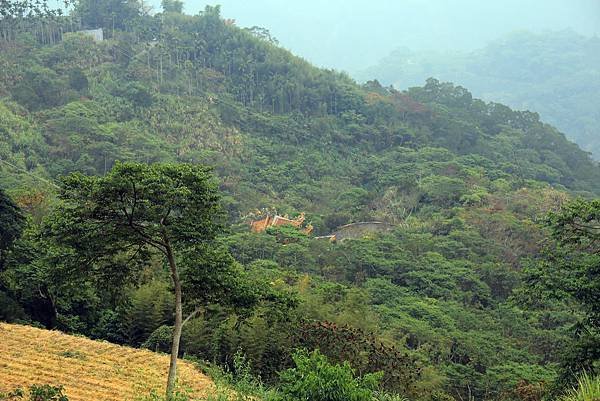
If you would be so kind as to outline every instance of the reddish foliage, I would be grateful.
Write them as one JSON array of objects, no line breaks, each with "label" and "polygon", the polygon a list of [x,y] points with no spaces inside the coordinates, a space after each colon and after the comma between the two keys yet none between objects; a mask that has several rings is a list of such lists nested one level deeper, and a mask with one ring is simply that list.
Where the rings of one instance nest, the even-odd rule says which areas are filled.
[{"label": "reddish foliage", "polygon": [[330,322],[310,322],[302,325],[299,331],[299,342],[304,346],[310,349],[318,348],[322,353],[335,362],[348,361],[358,374],[362,374],[382,371],[384,374],[382,382],[383,386],[389,390],[399,391],[403,393],[410,393],[415,383],[419,378],[422,370],[415,358],[393,346],[385,344],[373,335],[350,326],[340,325]]}]

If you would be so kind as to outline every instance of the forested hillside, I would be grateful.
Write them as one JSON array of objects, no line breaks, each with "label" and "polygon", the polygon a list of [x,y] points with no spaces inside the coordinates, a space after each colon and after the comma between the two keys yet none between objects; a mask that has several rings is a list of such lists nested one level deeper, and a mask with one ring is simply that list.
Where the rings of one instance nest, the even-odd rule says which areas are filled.
[{"label": "forested hillside", "polygon": [[[294,349],[318,349],[332,364],[346,361],[382,401],[394,394],[413,400],[540,400],[544,395],[561,391],[581,369],[597,370],[598,320],[593,319],[594,299],[567,285],[559,295],[548,290],[561,279],[590,281],[589,295],[597,283],[597,248],[576,248],[568,259],[582,267],[565,276],[568,267],[550,263],[562,238],[557,233],[585,212],[597,236],[596,204],[562,213],[573,197],[595,198],[600,191],[600,168],[576,145],[533,113],[475,99],[467,89],[431,79],[423,86],[400,92],[372,81],[360,86],[345,74],[316,68],[275,45],[266,29],[244,29],[220,17],[220,7],[208,7],[198,16],[183,15],[178,1],[164,2],[165,11],[151,17],[135,2],[81,1],[70,16],[4,24],[0,57],[0,202],[2,217],[0,252],[0,320],[26,322],[128,345],[167,351],[174,323],[171,274],[175,267],[166,230],[184,250],[176,258],[182,270],[184,296],[199,294],[183,308],[193,312],[183,329],[181,353],[237,371],[240,354],[253,374],[288,400],[302,399],[286,392],[298,379],[290,368],[308,358],[323,366],[319,354],[294,353]],[[249,232],[249,221],[274,212],[294,217],[304,213],[313,233],[288,226],[270,228],[264,233]],[[318,238],[346,224],[366,221],[386,222],[391,230],[336,242]],[[166,213],[155,225],[132,222],[135,208],[153,218],[163,212],[151,206],[166,196]],[[72,31],[104,27],[105,41]],[[127,227],[109,220],[121,213],[130,219]],[[162,224],[176,206],[175,228]],[[210,172],[197,164],[211,165],[219,185],[213,183]],[[557,271],[548,276],[545,262]]]},{"label": "forested hillside", "polygon": [[383,83],[400,88],[421,85],[429,76],[466,86],[481,98],[506,104],[520,110],[531,110],[540,113],[544,121],[553,124],[584,149],[593,153],[597,160],[600,156],[600,141],[598,131],[600,120],[600,110],[597,105],[597,94],[600,89],[600,39],[593,37],[588,38],[571,31],[561,31],[536,34],[525,32],[514,33],[498,40],[481,49],[469,53],[447,52],[413,52],[407,49],[398,49],[374,66],[356,75],[361,80],[379,79]]}]

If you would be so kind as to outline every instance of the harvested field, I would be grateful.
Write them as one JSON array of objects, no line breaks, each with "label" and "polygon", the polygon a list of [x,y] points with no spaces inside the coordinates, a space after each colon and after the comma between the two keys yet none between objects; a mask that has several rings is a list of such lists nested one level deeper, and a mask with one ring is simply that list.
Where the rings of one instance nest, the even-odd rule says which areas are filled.
[{"label": "harvested field", "polygon": [[[151,352],[65,334],[57,331],[44,330],[27,326],[0,323],[0,392],[13,390],[18,387],[25,388],[32,384],[42,384],[63,385],[70,401],[135,401],[155,390],[162,394],[164,390],[169,362],[168,356]],[[189,362],[180,361],[178,365],[178,374],[180,387],[189,389],[194,399],[204,398],[205,394],[212,389],[212,382]]]}]

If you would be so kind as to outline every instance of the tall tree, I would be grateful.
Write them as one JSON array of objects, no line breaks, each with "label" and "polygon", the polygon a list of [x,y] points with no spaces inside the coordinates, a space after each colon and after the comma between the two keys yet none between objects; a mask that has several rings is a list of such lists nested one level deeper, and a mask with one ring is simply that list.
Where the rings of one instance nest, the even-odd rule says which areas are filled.
[{"label": "tall tree", "polygon": [[[16,26],[25,21],[32,22],[43,19],[51,19],[59,17],[63,15],[63,9],[57,7],[47,0],[0,0],[0,39],[12,39],[14,34],[14,30]],[[73,0],[62,0],[65,9],[69,7]]]},{"label": "tall tree", "polygon": [[[7,19],[49,17],[62,15],[63,13],[62,9],[58,8],[53,8],[53,6],[48,4],[49,0],[0,0],[0,20]],[[66,9],[72,2],[71,0],[63,0],[62,3]]]},{"label": "tall tree", "polygon": [[590,200],[578,199],[565,204],[560,211],[549,214],[548,223],[553,241],[549,243],[542,259],[527,269],[526,281],[529,285],[530,296],[543,295],[547,298],[577,304],[582,317],[572,332],[574,340],[565,353],[563,361],[563,381],[574,379],[572,374],[584,371],[597,374],[600,361],[600,199]]},{"label": "tall tree", "polygon": [[100,28],[104,28],[109,32],[114,32],[114,30],[127,30],[128,26],[143,12],[141,3],[137,0],[78,0],[75,6],[74,14],[80,17],[83,25],[87,28],[93,29]]},{"label": "tall tree", "polygon": [[2,272],[7,252],[13,243],[21,234],[25,224],[25,218],[20,209],[2,189],[0,189],[0,270]]},{"label": "tall tree", "polygon": [[180,341],[183,324],[200,311],[196,308],[187,318],[183,317],[183,301],[184,279],[188,291],[186,295],[188,303],[199,305],[201,301],[218,301],[213,295],[233,281],[235,274],[231,257],[216,245],[215,238],[223,229],[222,216],[217,185],[207,167],[199,165],[117,163],[105,177],[91,177],[76,173],[65,178],[60,196],[62,203],[53,220],[53,229],[60,242],[70,246],[81,258],[83,265],[97,264],[117,253],[127,254],[132,261],[152,251],[162,256],[169,269],[174,288],[175,302],[175,320],[171,348],[171,358],[167,384],[167,399],[171,398],[174,390]]},{"label": "tall tree", "polygon": [[161,6],[164,12],[170,12],[177,13],[181,14],[183,11],[183,1],[177,0],[162,0],[161,2]]}]

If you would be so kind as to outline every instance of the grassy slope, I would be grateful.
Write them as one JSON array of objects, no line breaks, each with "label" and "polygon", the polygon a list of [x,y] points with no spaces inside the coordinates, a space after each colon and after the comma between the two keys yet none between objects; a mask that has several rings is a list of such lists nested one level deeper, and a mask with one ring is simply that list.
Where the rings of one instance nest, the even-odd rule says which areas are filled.
[{"label": "grassy slope", "polygon": [[[64,334],[57,331],[50,331],[24,326],[0,323],[0,392],[8,391],[20,386],[24,387],[33,384],[63,384],[70,401],[108,401],[135,400],[154,389],[162,393],[169,362],[168,356],[154,353],[147,350],[141,350]],[[212,381],[188,363],[181,361],[178,367],[181,388],[189,388],[194,396],[200,396],[212,387]]]}]

